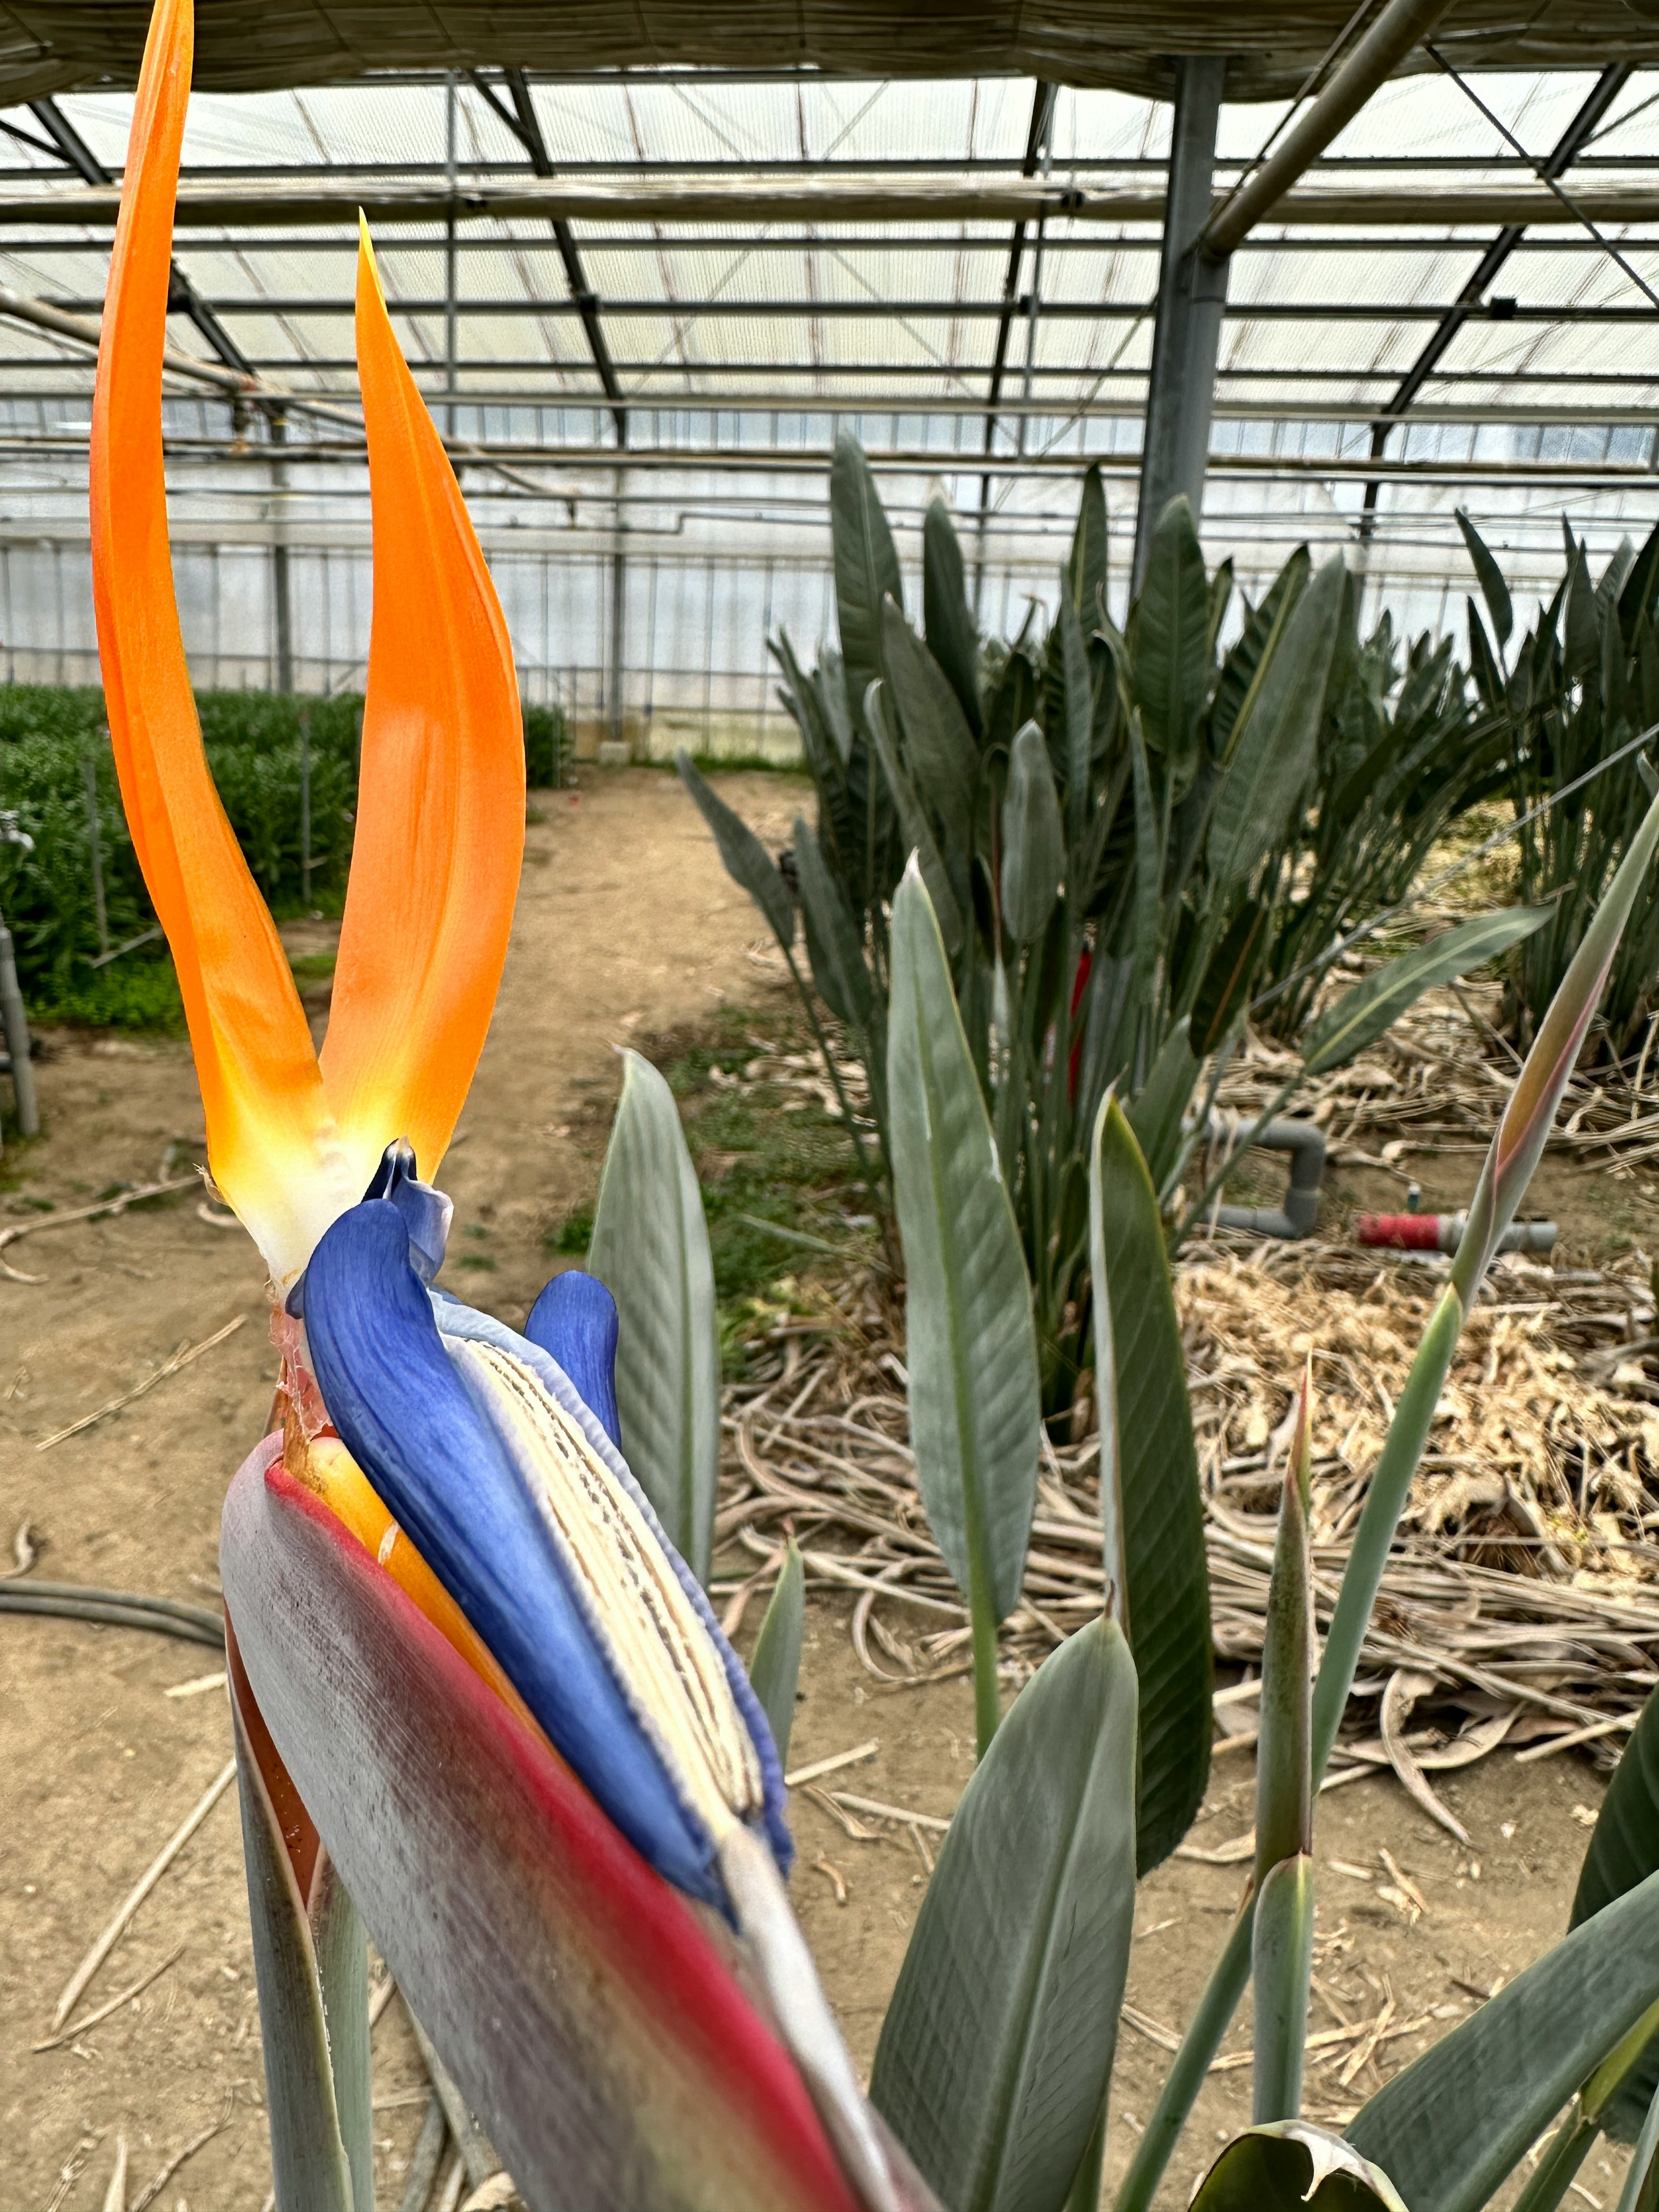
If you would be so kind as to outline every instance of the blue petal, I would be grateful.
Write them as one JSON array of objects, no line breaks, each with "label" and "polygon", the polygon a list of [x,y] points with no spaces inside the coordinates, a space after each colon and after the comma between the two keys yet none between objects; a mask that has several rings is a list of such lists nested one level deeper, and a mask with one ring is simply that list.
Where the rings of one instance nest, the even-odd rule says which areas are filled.
[{"label": "blue petal", "polygon": [[598,1279],[577,1268],[553,1276],[532,1308],[523,1333],[529,1341],[546,1352],[558,1364],[600,1424],[613,1446],[621,1450],[621,1437],[615,1390],[615,1370],[618,1334],[617,1310],[611,1294]]},{"label": "blue petal", "polygon": [[770,1727],[742,1662],[720,1628],[705,1591],[666,1534],[651,1503],[623,1457],[558,1361],[540,1345],[528,1340],[501,1322],[435,1289],[430,1293],[441,1332],[447,1338],[489,1343],[524,1362],[555,1401],[580,1425],[591,1447],[628,1493],[670,1561],[678,1582],[719,1652],[732,1697],[756,1748],[762,1771],[765,1831],[781,1872],[787,1875],[795,1849],[787,1822],[787,1792]]},{"label": "blue petal", "polygon": [[478,1632],[554,1744],[614,1822],[657,1870],[690,1895],[724,1905],[710,1838],[681,1801],[669,1773],[641,1729],[573,1596],[538,1506],[479,1413],[443,1346],[431,1301],[410,1264],[408,1228],[393,1204],[375,1199],[356,1207],[331,1224],[313,1255],[306,1276],[306,1325],[314,1369],[331,1418],[348,1448]]}]

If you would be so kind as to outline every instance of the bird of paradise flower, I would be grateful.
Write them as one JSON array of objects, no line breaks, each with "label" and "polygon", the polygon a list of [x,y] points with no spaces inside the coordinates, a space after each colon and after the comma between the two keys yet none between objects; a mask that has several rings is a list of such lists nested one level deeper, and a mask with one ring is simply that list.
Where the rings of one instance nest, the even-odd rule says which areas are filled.
[{"label": "bird of paradise flower", "polygon": [[519,1334],[433,1290],[450,1213],[434,1182],[484,1040],[507,942],[523,841],[524,756],[507,628],[451,466],[397,344],[366,229],[357,266],[356,331],[372,494],[374,585],[356,834],[327,1036],[316,1054],[279,939],[218,802],[201,745],[171,577],[160,403],[172,225],[193,52],[191,0],[157,0],[136,104],[99,359],[90,468],[94,594],[110,727],[132,840],[176,963],[203,1096],[212,1176],[259,1247],[274,1293],[280,1422],[234,1476],[223,1514],[221,1560],[278,2202],[283,2212],[368,2212],[373,2192],[362,1918],[532,2204],[902,2209],[932,2201],[860,2095],[781,1887],[790,1854],[775,1751],[744,1672],[617,1449],[614,1305],[592,1278],[556,1278]]}]

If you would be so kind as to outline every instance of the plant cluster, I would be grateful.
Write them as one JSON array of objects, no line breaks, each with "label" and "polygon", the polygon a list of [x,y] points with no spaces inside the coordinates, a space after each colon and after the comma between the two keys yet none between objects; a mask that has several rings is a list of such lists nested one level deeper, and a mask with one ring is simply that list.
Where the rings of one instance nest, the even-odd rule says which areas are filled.
[{"label": "plant cluster", "polygon": [[1543,919],[1528,912],[1487,918],[1390,963],[1339,1017],[1310,1019],[1346,927],[1401,891],[1450,817],[1494,787],[1493,738],[1479,739],[1449,647],[1419,639],[1401,667],[1390,624],[1359,638],[1357,584],[1337,556],[1316,573],[1305,548],[1293,553],[1258,606],[1243,600],[1233,643],[1222,647],[1234,587],[1230,563],[1208,574],[1188,502],[1173,501],[1154,533],[1144,585],[1120,630],[1106,606],[1108,514],[1099,471],[1088,471],[1054,625],[1037,635],[1035,612],[1012,642],[981,641],[967,600],[961,551],[948,511],[936,499],[925,518],[921,631],[906,617],[897,555],[865,456],[848,436],[836,447],[830,485],[839,643],[806,672],[786,635],[775,647],[817,797],[817,823],[796,823],[791,882],[684,757],[680,769],[736,875],[775,928],[810,1008],[811,996],[794,952],[797,902],[815,991],[846,1027],[867,1070],[875,1127],[872,1184],[891,1163],[886,1054],[891,904],[907,854],[916,854],[951,964],[957,1000],[1035,1285],[1045,1411],[1063,1410],[1079,1391],[1089,1328],[1085,1138],[1108,1090],[1124,1100],[1161,1196],[1173,1192],[1246,1015],[1264,1002],[1314,1073],[1352,1058],[1426,987],[1492,957]]},{"label": "plant cluster", "polygon": [[[1486,621],[1472,597],[1467,605],[1472,671],[1487,729],[1496,734],[1518,833],[1518,882],[1528,902],[1550,906],[1550,920],[1510,963],[1507,1012],[1511,1026],[1523,1040],[1535,1029],[1644,813],[1644,781],[1631,772],[1595,773],[1622,749],[1632,750],[1659,726],[1659,528],[1638,553],[1626,538],[1597,580],[1591,577],[1585,544],[1566,526],[1565,572],[1548,604],[1517,644],[1512,599],[1496,560],[1465,515],[1459,516],[1486,606]],[[1632,921],[1609,980],[1602,1015],[1606,1047],[1617,1058],[1635,1050],[1659,1000],[1659,908],[1650,902]]]}]

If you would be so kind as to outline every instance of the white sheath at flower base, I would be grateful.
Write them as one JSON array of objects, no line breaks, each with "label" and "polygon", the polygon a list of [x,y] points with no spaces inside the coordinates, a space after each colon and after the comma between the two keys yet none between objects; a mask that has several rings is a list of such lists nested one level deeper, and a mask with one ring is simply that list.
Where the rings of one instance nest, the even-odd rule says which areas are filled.
[{"label": "white sheath at flower base", "polygon": [[643,1514],[572,1418],[525,1364],[494,1345],[451,1341],[450,1352],[510,1455],[528,1479],[576,1595],[643,1730],[653,1741],[676,1788],[717,1844],[732,1826],[758,1816],[763,1803],[763,1779],[754,1743],[736,1704],[720,1655]]}]

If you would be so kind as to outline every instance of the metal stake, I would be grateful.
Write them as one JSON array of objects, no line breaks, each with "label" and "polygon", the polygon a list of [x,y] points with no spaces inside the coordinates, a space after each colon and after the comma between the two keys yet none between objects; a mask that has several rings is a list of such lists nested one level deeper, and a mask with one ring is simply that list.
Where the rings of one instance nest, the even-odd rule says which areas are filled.
[{"label": "metal stake", "polygon": [[302,902],[309,910],[312,894],[310,720],[308,711],[302,709],[299,716],[300,759],[301,853]]},{"label": "metal stake", "polygon": [[100,954],[108,954],[110,945],[101,849],[101,830],[97,786],[97,763],[93,753],[84,754],[82,764],[91,857],[91,869],[96,928]]}]

